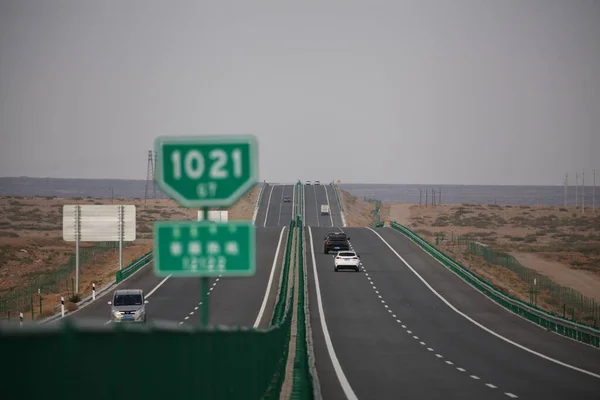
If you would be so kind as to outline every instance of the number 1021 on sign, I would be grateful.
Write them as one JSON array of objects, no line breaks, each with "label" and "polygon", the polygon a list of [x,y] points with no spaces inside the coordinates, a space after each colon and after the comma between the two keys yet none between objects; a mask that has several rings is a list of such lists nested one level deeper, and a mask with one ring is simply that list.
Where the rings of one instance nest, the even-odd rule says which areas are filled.
[{"label": "number 1021 on sign", "polygon": [[220,136],[158,137],[155,142],[155,153],[157,157],[156,173],[159,186],[168,194],[184,206],[197,208],[206,207],[227,207],[232,205],[256,184],[258,177],[258,147],[256,138],[252,135],[224,135]]}]

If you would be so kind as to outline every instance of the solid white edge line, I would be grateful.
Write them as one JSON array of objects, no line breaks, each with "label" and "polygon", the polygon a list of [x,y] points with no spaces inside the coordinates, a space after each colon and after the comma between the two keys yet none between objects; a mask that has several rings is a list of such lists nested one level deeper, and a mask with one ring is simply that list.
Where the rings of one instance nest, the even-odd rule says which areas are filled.
[{"label": "solid white edge line", "polygon": [[153,293],[167,281],[172,275],[168,275],[160,282],[145,296],[146,298],[150,297]]},{"label": "solid white edge line", "polygon": [[514,346],[546,360],[562,366],[585,374],[600,379],[600,375],[572,365],[568,364],[545,355],[513,341],[497,333],[478,322],[459,310],[441,295],[411,266],[396,251],[381,235],[371,228],[367,228],[379,237],[379,238],[411,271],[427,288],[451,309],[478,327],[498,338]]},{"label": "solid white edge line", "polygon": [[331,210],[331,206],[328,194],[327,188],[324,184],[323,186],[325,190],[327,204],[329,208],[329,215],[331,223],[331,227],[334,227],[334,225]]},{"label": "solid white edge line", "polygon": [[263,300],[256,319],[254,323],[253,328],[259,327],[261,321],[266,307],[271,289],[272,284],[280,250],[284,232],[286,231],[284,226],[281,231],[278,243],[273,262],[265,293]]},{"label": "solid white edge line", "polygon": [[264,222],[263,227],[266,227],[267,220],[268,218],[269,210],[271,199],[272,194],[274,186],[277,186],[275,185],[271,185],[271,189],[269,195],[266,211],[265,218]]},{"label": "solid white edge line", "polygon": [[341,216],[343,227],[345,227],[347,226],[343,209],[341,194],[339,190],[339,186],[338,188],[334,182],[334,190],[337,191],[336,199],[337,199],[339,205]]},{"label": "solid white edge line", "polygon": [[261,186],[261,190],[258,197],[253,214],[252,221],[252,222],[255,226],[258,212],[260,207],[260,203],[262,199],[262,194],[264,191],[264,184],[266,184],[266,182],[263,182],[263,185]]},{"label": "solid white edge line", "polygon": [[308,227],[309,237],[310,241],[313,270],[319,316],[320,321],[328,353],[340,385],[347,399],[352,400],[358,400],[358,399],[343,371],[335,352],[325,319],[321,295],[315,255],[314,246],[311,227]]}]

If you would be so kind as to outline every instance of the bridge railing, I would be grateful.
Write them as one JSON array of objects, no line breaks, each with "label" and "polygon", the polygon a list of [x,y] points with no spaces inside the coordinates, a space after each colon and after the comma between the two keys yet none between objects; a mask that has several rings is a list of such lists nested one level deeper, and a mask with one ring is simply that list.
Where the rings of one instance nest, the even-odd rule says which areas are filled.
[{"label": "bridge railing", "polygon": [[[291,334],[294,292],[299,289],[299,299],[297,325],[297,346],[294,361],[294,391],[301,394],[301,398],[314,398],[313,382],[306,370],[306,318],[304,305],[303,275],[299,277],[299,288],[293,285],[288,289],[288,278],[295,264],[298,269],[296,273],[303,272],[303,266],[298,266],[290,257],[296,253],[303,260],[301,218],[291,221],[282,273],[284,284],[278,294],[271,324],[267,329],[213,326],[205,329],[198,327],[186,327],[173,323],[149,323],[144,326],[114,324],[87,326],[67,319],[55,324],[18,327],[18,324],[0,325],[0,340],[3,344],[3,358],[11,360],[11,366],[5,378],[22,398],[60,397],[67,393],[85,393],[86,399],[130,399],[132,389],[138,396],[150,399],[184,399],[199,398],[222,399],[278,399],[285,375]],[[32,364],[45,373],[37,375],[35,384],[31,385],[31,376],[22,372],[31,369]],[[294,232],[301,240],[291,241]],[[114,357],[125,357],[116,363]],[[297,247],[292,251],[295,242]]]},{"label": "bridge railing", "polygon": [[407,227],[392,221],[390,226],[407,237],[435,259],[454,272],[473,287],[487,296],[498,304],[540,326],[557,333],[596,347],[600,347],[600,329],[572,321],[528,304],[505,293],[489,282],[472,272],[431,244]]}]

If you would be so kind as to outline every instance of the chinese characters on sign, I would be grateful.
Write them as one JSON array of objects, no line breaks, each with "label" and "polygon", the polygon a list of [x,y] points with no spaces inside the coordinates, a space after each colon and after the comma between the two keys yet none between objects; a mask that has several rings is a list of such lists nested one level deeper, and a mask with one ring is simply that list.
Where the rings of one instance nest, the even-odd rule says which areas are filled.
[{"label": "chinese characters on sign", "polygon": [[254,226],[251,222],[231,222],[222,224],[210,222],[181,221],[179,222],[156,222],[155,227],[155,236],[159,244],[156,248],[155,273],[160,276],[172,275],[187,276],[242,276],[253,275],[255,270],[255,262],[254,247],[255,243]]}]

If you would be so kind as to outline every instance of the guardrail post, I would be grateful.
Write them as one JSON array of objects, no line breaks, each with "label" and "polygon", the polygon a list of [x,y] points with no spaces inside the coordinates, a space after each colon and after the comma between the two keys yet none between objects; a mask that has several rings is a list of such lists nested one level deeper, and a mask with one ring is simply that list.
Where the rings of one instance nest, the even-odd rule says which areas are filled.
[{"label": "guardrail post", "polygon": [[94,282],[92,285],[92,300],[95,301],[96,297],[96,286]]},{"label": "guardrail post", "polygon": [[65,297],[61,296],[61,316],[64,317],[65,315],[64,298]]},{"label": "guardrail post", "polygon": [[22,312],[20,312],[19,315],[20,323],[20,327],[24,326],[23,325],[23,319],[24,317]]}]

